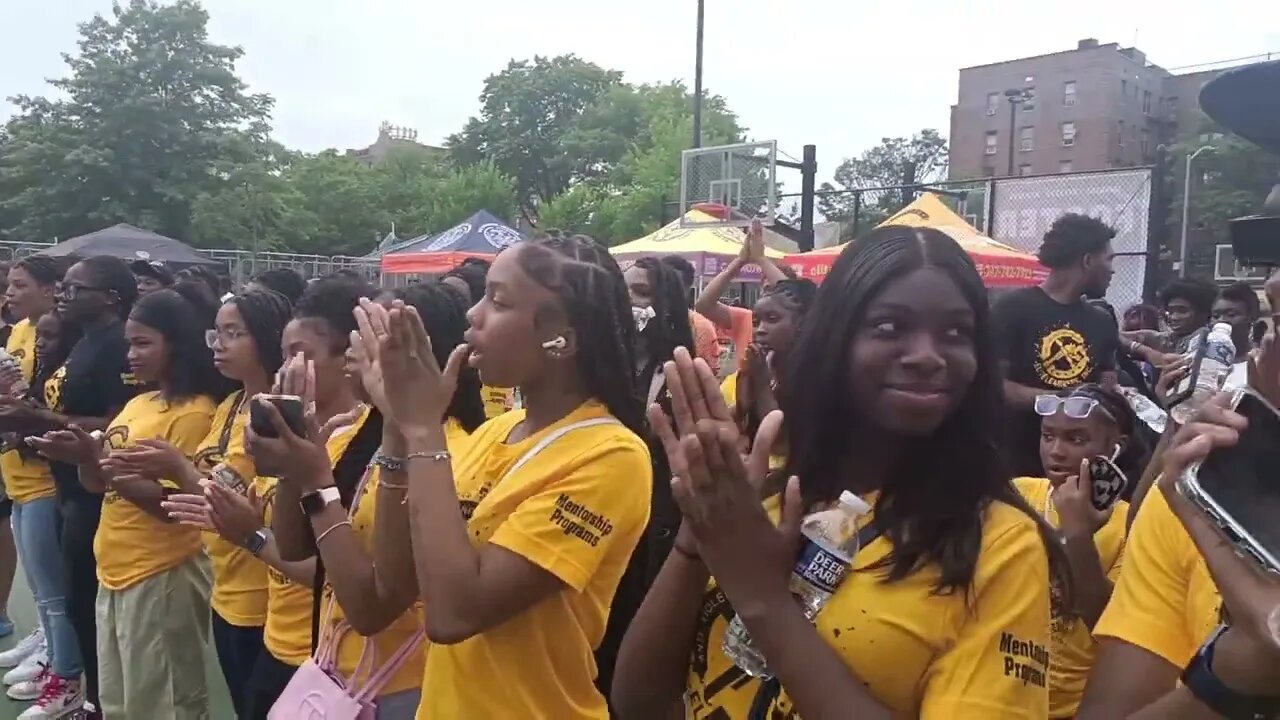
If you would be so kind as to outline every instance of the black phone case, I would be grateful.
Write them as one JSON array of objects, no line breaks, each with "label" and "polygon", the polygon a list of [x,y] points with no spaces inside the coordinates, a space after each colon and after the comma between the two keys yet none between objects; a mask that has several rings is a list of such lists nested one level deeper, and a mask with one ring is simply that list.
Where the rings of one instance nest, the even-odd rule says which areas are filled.
[{"label": "black phone case", "polygon": [[254,399],[250,406],[250,426],[258,436],[266,438],[275,438],[279,436],[261,402],[269,402],[277,408],[283,417],[287,425],[293,432],[301,437],[306,435],[303,405],[301,398],[280,396],[262,396]]},{"label": "black phone case", "polygon": [[1190,398],[1193,393],[1198,381],[1199,368],[1207,350],[1207,339],[1209,332],[1209,328],[1203,328],[1198,331],[1200,339],[1196,353],[1189,368],[1189,374],[1173,389],[1165,396],[1164,401],[1166,409],[1170,409]]}]

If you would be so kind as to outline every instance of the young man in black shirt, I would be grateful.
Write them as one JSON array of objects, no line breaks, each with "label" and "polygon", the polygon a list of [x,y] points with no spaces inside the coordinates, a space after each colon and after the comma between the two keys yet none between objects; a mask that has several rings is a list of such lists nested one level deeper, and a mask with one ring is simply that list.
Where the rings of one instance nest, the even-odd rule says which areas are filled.
[{"label": "young man in black shirt", "polygon": [[1008,292],[994,302],[991,313],[1004,375],[1004,395],[1010,415],[1009,453],[1017,475],[1043,476],[1039,454],[1040,419],[1034,410],[1036,396],[1058,393],[1088,382],[1116,383],[1115,363],[1118,341],[1115,322],[1085,300],[1103,297],[1111,281],[1113,252],[1111,241],[1116,231],[1097,219],[1078,214],[1066,214],[1056,220],[1045,236],[1037,258],[1051,271],[1043,285]]}]

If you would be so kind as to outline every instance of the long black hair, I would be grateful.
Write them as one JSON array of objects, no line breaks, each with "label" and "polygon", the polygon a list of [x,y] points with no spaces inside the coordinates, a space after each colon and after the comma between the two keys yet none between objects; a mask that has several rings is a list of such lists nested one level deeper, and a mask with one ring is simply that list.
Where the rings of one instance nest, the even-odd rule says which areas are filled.
[{"label": "long black hair", "polygon": [[[432,342],[432,351],[441,368],[446,365],[450,355],[456,347],[464,342],[464,334],[468,327],[465,307],[460,297],[440,282],[430,281],[395,289],[391,295],[416,309]],[[469,434],[486,421],[479,374],[472,368],[464,367],[459,376],[457,386],[445,415],[456,419]]]},{"label": "long black hair", "polygon": [[[636,260],[635,266],[643,269],[647,273],[652,295],[652,308],[655,314],[640,337],[647,344],[650,366],[659,366],[672,358],[676,347],[694,348],[693,335],[689,321],[688,309],[683,282],[678,272],[655,257],[646,257]],[[641,368],[641,375],[651,375],[647,368]]]},{"label": "long black hair", "polygon": [[[954,281],[974,314],[975,375],[959,405],[931,436],[913,439],[889,473],[875,503],[875,518],[894,549],[874,568],[886,571],[887,582],[903,579],[929,563],[941,570],[935,591],[942,593],[968,589],[973,581],[981,545],[983,520],[988,507],[997,500],[1017,508],[1038,524],[1057,574],[1067,567],[1054,531],[1014,489],[999,435],[1004,422],[1001,376],[992,341],[986,292],[972,259],[953,239],[937,230],[888,226],[877,229],[852,243],[841,253],[818,292],[785,367],[779,402],[785,415],[788,443],[787,476],[797,475],[807,504],[835,500],[843,489],[850,464],[850,438],[868,425],[869,418],[851,403],[849,368],[852,342],[869,306],[888,284],[922,267],[937,267]],[[1069,578],[1063,577],[1061,587],[1069,597]]]},{"label": "long black hair", "polygon": [[45,406],[44,387],[53,374],[65,363],[73,348],[83,335],[83,329],[81,325],[53,309],[47,315],[56,319],[59,327],[58,341],[55,347],[43,355],[36,353],[33,376],[25,396],[40,406]]},{"label": "long black hair", "polygon": [[1131,497],[1137,482],[1146,469],[1151,457],[1151,450],[1144,435],[1145,425],[1141,423],[1132,407],[1125,397],[1118,392],[1095,383],[1088,383],[1071,389],[1063,393],[1064,397],[1078,396],[1094,399],[1114,423],[1118,432],[1127,437],[1127,441],[1114,462],[1130,481],[1124,492],[1122,498],[1127,500]]},{"label": "long black hair", "polygon": [[585,235],[560,236],[556,235],[522,243],[518,257],[521,267],[533,280],[554,293],[560,298],[577,339],[577,371],[590,395],[602,402],[613,416],[642,438],[648,433],[642,403],[634,389],[634,345],[635,327],[630,300],[620,268],[607,249]]},{"label": "long black hair", "polygon": [[115,295],[117,300],[116,313],[119,319],[123,320],[129,316],[138,297],[137,290],[137,281],[132,271],[124,260],[112,256],[99,255],[88,257],[78,262],[92,275],[94,285]]},{"label": "long black hair", "polygon": [[215,309],[208,301],[207,288],[198,283],[180,283],[173,288],[155,291],[140,299],[130,312],[129,319],[153,329],[162,335],[169,349],[167,375],[164,384],[167,400],[179,400],[205,395],[221,402],[234,388],[234,383],[217,371],[205,339],[205,331],[213,327]]},{"label": "long black hair", "polygon": [[444,274],[443,278],[453,277],[462,280],[467,286],[469,290],[468,308],[483,299],[486,291],[486,280],[490,262],[480,258],[466,258],[457,266]]},{"label": "long black hair", "polygon": [[254,341],[259,361],[266,372],[268,378],[272,378],[283,364],[282,333],[292,316],[292,307],[286,296],[271,290],[251,290],[236,295],[227,301],[237,309],[248,333]]}]

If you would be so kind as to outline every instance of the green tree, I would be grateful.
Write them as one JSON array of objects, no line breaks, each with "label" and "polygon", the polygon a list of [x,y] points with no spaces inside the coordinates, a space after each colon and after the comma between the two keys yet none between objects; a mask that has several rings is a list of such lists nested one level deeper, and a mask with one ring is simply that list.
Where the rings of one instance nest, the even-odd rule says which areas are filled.
[{"label": "green tree", "polygon": [[[925,129],[909,138],[883,138],[880,144],[855,157],[848,158],[837,167],[833,177],[837,184],[823,183],[820,188],[823,193],[870,188],[886,188],[904,185],[936,182],[945,178],[947,167],[947,141],[935,129]],[[876,190],[860,194],[858,201],[855,193],[824,194],[818,197],[818,209],[828,220],[844,222],[847,231],[868,228],[886,219],[909,202],[910,194],[895,190]]]},{"label": "green tree", "polygon": [[1184,199],[1183,182],[1187,158],[1199,148],[1208,145],[1214,148],[1197,156],[1192,169],[1190,201],[1188,212],[1191,262],[1208,272],[1212,269],[1214,245],[1230,243],[1228,221],[1238,217],[1260,213],[1265,199],[1280,176],[1280,158],[1237,136],[1226,133],[1223,128],[1205,118],[1197,133],[1189,134],[1171,148],[1166,179],[1167,186],[1173,188],[1168,224],[1171,229],[1172,252],[1177,253]]},{"label": "green tree", "polygon": [[480,116],[470,119],[461,132],[449,138],[448,143],[453,160],[463,166],[489,161],[502,173],[513,179],[521,211],[532,217],[537,206],[564,191],[576,179],[575,170],[583,162],[564,153],[563,142],[575,129],[582,115],[605,91],[621,82],[621,75],[571,55],[552,58],[536,57],[531,61],[513,61],[502,71],[486,79],[482,94]]},{"label": "green tree", "polygon": [[0,145],[0,217],[8,218],[5,232],[16,239],[45,240],[89,231],[124,220],[183,239],[192,231],[192,203],[201,196],[216,196],[230,183],[234,168],[265,156],[271,97],[249,93],[234,71],[242,50],[212,43],[207,34],[208,14],[193,0],[164,5],[152,0],[133,0],[113,7],[110,18],[99,15],[81,25],[77,55],[64,54],[71,75],[50,82],[63,98],[15,96],[18,114],[7,123],[7,141]]},{"label": "green tree", "polygon": [[216,191],[199,195],[192,204],[192,230],[191,241],[201,247],[237,249],[255,251],[291,250],[306,246],[309,238],[316,234],[317,218],[304,208],[304,198],[282,177],[262,164],[250,164],[238,167]]}]

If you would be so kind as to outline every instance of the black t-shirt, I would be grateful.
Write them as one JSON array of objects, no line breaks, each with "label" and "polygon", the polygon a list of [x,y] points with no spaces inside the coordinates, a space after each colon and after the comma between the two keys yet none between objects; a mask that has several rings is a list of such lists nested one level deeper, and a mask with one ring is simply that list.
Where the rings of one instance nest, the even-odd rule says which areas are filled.
[{"label": "black t-shirt", "polygon": [[[73,348],[62,368],[56,371],[47,384],[54,384],[47,392],[51,400],[50,409],[63,415],[82,417],[105,417],[116,412],[138,392],[139,388],[130,370],[127,357],[128,343],[124,333],[124,322],[117,322],[107,326],[87,329],[82,337]],[[60,492],[81,492],[76,467],[56,462],[51,464],[56,485]]]},{"label": "black t-shirt", "polygon": [[[1052,299],[1039,286],[1009,292],[998,298],[992,306],[992,320],[999,358],[1008,364],[1007,380],[1056,393],[1086,383],[1099,381],[1103,373],[1115,370],[1118,336],[1114,322],[1102,311],[1082,301],[1064,305]],[[1029,410],[1015,413],[1013,418],[1012,453],[1017,472],[1039,474],[1041,470],[1038,453],[1039,419]]]}]

